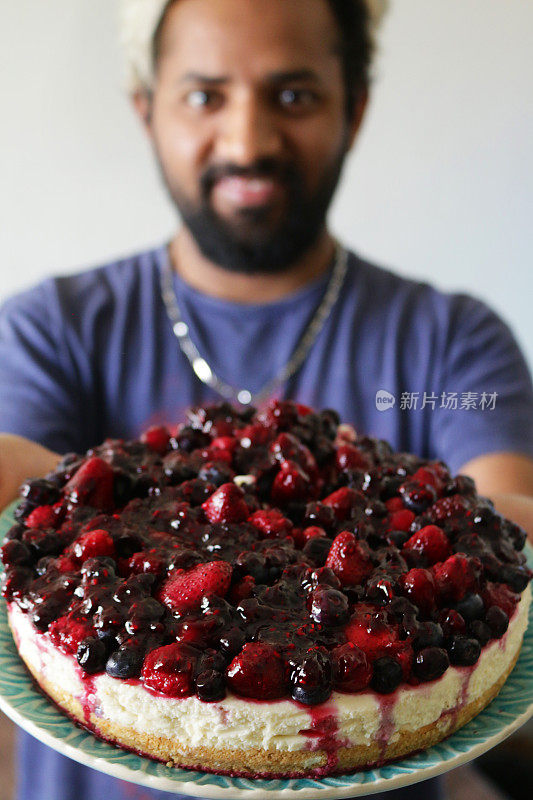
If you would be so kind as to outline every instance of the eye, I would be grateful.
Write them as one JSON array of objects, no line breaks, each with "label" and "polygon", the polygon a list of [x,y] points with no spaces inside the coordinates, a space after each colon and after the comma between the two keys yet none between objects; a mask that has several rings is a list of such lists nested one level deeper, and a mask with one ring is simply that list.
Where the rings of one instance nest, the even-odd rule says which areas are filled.
[{"label": "eye", "polygon": [[195,89],[188,92],[185,97],[186,104],[191,108],[195,109],[212,108],[219,104],[221,99],[219,94],[211,90]]},{"label": "eye", "polygon": [[318,102],[318,97],[316,93],[309,89],[291,88],[286,88],[280,92],[278,99],[281,106],[288,109],[301,110],[310,108]]}]

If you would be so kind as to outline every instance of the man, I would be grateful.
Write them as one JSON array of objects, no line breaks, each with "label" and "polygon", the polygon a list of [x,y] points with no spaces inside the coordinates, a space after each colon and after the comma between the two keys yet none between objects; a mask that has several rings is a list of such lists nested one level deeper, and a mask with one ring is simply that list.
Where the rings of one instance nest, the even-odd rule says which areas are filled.
[{"label": "man", "polygon": [[[318,407],[332,406],[357,427],[390,440],[394,447],[445,460],[475,478],[481,491],[494,497],[499,509],[533,530],[533,391],[525,363],[509,330],[488,308],[468,297],[446,295],[373,266],[337,246],[326,226],[326,216],[345,158],[355,140],[367,102],[373,30],[364,0],[127,0],[125,32],[133,78],[132,97],[152,144],[165,183],[184,223],[169,245],[72,278],[51,280],[7,303],[0,318],[0,457],[0,504],[11,500],[24,476],[44,473],[56,464],[59,452],[82,451],[108,436],[131,437],[154,421],[176,422],[187,405],[216,401],[221,395],[245,402],[260,402],[268,395],[291,397]],[[104,796],[166,798],[165,794],[134,789],[66,760],[24,736],[20,756],[20,797],[26,800],[95,800]],[[438,797],[438,788],[433,784],[386,797]],[[385,411],[378,399],[390,398]]]}]

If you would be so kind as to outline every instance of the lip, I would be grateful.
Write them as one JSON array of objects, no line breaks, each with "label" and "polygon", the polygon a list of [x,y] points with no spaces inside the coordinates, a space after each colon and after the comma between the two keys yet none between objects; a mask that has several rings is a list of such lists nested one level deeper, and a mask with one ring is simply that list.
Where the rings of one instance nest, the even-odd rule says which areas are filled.
[{"label": "lip", "polygon": [[263,206],[272,202],[281,196],[283,189],[279,181],[269,178],[250,178],[230,176],[219,179],[214,187],[213,192],[218,201],[234,206],[245,207],[254,207]]}]

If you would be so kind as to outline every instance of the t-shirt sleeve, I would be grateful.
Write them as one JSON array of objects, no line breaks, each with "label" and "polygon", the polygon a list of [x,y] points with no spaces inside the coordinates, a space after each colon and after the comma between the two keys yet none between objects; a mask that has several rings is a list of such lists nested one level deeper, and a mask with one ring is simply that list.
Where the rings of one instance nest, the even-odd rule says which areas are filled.
[{"label": "t-shirt sleeve", "polygon": [[52,281],[42,284],[7,301],[0,310],[0,431],[21,435],[59,452],[81,449],[83,439],[84,425],[82,410],[84,393],[77,378],[76,367],[69,353]]},{"label": "t-shirt sleeve", "polygon": [[520,453],[533,457],[533,389],[530,374],[523,355],[510,329],[499,316],[483,303],[463,295],[454,298],[448,331],[444,347],[440,380],[439,409],[431,414],[432,440],[436,456],[446,461],[454,473],[468,461],[480,455],[505,451]]}]

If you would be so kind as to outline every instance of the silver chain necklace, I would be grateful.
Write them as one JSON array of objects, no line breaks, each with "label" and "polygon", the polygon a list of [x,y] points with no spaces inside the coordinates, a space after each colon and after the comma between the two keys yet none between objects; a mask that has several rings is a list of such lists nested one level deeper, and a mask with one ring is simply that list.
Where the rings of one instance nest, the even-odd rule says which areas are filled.
[{"label": "silver chain necklace", "polygon": [[313,316],[298,342],[290,358],[276,376],[269,381],[257,392],[253,393],[246,389],[237,389],[219,378],[199,351],[189,335],[189,327],[183,318],[173,284],[173,270],[169,256],[166,259],[160,274],[162,298],[173,330],[182,352],[186,357],[199,380],[230,402],[236,401],[242,405],[258,404],[272,395],[274,390],[294,375],[301,367],[336,303],[345,278],[347,267],[347,250],[337,242],[334,266],[324,295]]}]

